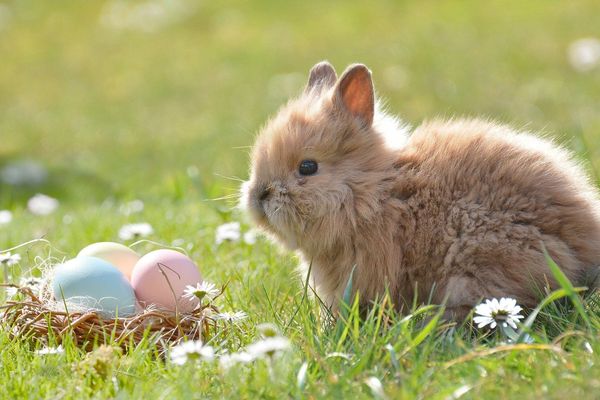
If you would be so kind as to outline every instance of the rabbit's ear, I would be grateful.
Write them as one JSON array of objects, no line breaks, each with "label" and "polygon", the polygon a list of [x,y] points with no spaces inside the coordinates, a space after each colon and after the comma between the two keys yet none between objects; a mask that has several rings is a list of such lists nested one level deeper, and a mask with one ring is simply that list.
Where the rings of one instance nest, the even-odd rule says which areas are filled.
[{"label": "rabbit's ear", "polygon": [[334,68],[328,61],[323,61],[313,66],[309,74],[309,79],[306,87],[305,92],[311,91],[317,88],[323,89],[332,87],[335,83],[337,79],[337,75]]},{"label": "rabbit's ear", "polygon": [[354,116],[360,118],[367,126],[371,126],[373,121],[375,104],[374,91],[370,70],[364,64],[353,64],[348,67],[341,77],[337,85],[334,95],[335,102],[340,106],[344,108]]}]

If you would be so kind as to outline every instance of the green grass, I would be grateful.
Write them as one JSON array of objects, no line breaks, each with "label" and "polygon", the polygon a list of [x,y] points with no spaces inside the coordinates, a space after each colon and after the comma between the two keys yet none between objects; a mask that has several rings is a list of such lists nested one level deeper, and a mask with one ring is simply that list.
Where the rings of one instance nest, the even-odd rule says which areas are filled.
[{"label": "green grass", "polygon": [[[285,2],[271,1],[179,2],[187,7],[180,18],[151,32],[110,27],[99,20],[111,2],[17,0],[1,3],[0,34],[0,168],[18,159],[34,159],[49,169],[48,181],[40,186],[0,186],[0,209],[12,210],[15,220],[0,228],[0,250],[43,236],[49,242],[20,249],[23,260],[13,279],[36,264],[36,257],[72,257],[84,246],[95,241],[118,240],[118,230],[124,223],[146,221],[156,230],[150,239],[169,245],[179,238],[206,278],[217,283],[231,282],[220,304],[226,310],[242,309],[250,315],[237,336],[213,345],[233,351],[257,339],[255,324],[274,321],[293,342],[293,350],[276,359],[271,372],[263,361],[224,373],[214,364],[176,366],[157,359],[153,346],[143,346],[126,355],[95,355],[97,362],[67,342],[65,355],[37,356],[27,341],[12,340],[0,331],[0,393],[6,398],[372,398],[364,379],[374,376],[381,380],[388,398],[510,398],[597,398],[600,387],[600,326],[597,299],[589,299],[575,309],[552,303],[541,311],[530,333],[544,349],[527,348],[485,353],[500,346],[501,338],[461,328],[448,332],[441,322],[426,324],[437,310],[412,318],[395,315],[382,304],[361,322],[352,310],[338,326],[320,316],[315,300],[304,298],[302,284],[294,271],[297,259],[264,240],[253,246],[240,243],[214,244],[214,229],[223,222],[239,220],[249,229],[245,216],[234,210],[235,200],[213,200],[236,193],[239,179],[247,178],[247,151],[259,126],[290,96],[302,89],[308,68],[321,59],[329,59],[340,71],[349,63],[363,61],[373,70],[376,86],[391,110],[413,125],[432,116],[481,115],[551,135],[577,152],[589,170],[600,169],[600,70],[576,73],[567,62],[566,48],[574,39],[600,35],[598,2],[497,1],[381,2]],[[39,191],[60,199],[59,211],[43,218],[25,211],[26,199]],[[133,199],[144,200],[143,212],[124,216],[119,206]],[[304,387],[298,388],[296,374],[304,362],[309,362]],[[137,247],[141,252],[155,248],[149,243]]]}]

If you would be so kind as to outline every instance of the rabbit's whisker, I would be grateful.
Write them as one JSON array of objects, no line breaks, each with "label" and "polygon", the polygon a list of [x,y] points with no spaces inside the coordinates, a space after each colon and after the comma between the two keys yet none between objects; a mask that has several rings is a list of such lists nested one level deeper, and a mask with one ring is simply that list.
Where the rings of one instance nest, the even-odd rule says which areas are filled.
[{"label": "rabbit's whisker", "polygon": [[240,182],[242,183],[246,181],[238,177],[234,176],[228,176],[217,173],[214,173],[214,175],[224,179],[232,180],[233,181]]},{"label": "rabbit's whisker", "polygon": [[219,197],[215,198],[205,199],[202,201],[219,201],[233,199],[237,199],[241,198],[241,194],[237,193],[236,194],[232,194]]}]

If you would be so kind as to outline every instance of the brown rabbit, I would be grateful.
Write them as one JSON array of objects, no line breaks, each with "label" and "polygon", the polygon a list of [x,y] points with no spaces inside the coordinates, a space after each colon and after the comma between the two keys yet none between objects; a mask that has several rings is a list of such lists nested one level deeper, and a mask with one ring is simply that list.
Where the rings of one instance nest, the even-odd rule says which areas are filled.
[{"label": "brown rabbit", "polygon": [[[600,261],[600,203],[597,192],[569,153],[550,142],[489,121],[477,119],[434,120],[421,124],[408,137],[396,120],[377,109],[370,71],[362,64],[350,65],[339,79],[330,63],[322,62],[312,68],[306,89],[300,97],[289,102],[264,128],[253,149],[250,181],[243,186],[243,201],[256,223],[290,249],[297,249],[302,257],[304,272],[312,264],[311,281],[318,295],[334,308],[342,294],[352,269],[356,266],[353,284],[364,306],[388,290],[399,309],[414,301],[445,302],[449,315],[462,319],[482,298],[511,296],[524,306],[535,306],[544,286],[556,287],[543,253],[544,247],[575,285],[585,284],[584,278]],[[391,147],[389,137],[401,145]]]}]

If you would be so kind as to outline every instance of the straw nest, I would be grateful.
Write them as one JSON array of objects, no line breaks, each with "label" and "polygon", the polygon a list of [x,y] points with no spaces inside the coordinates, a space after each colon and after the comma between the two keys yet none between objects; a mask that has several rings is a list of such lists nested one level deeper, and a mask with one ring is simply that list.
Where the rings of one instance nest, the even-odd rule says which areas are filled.
[{"label": "straw nest", "polygon": [[172,344],[185,340],[207,340],[217,329],[217,322],[213,317],[218,311],[213,305],[203,305],[188,313],[172,312],[150,308],[145,309],[132,316],[107,319],[98,312],[91,310],[65,311],[64,307],[57,307],[57,303],[45,298],[43,293],[37,295],[29,288],[11,284],[0,284],[0,287],[13,287],[20,293],[19,300],[9,299],[0,308],[0,324],[14,337],[33,339],[47,345],[52,337],[54,343],[59,344],[68,339],[76,343],[79,347],[90,350],[95,343],[114,343],[126,349],[139,344],[143,340],[150,340],[163,350]]}]

